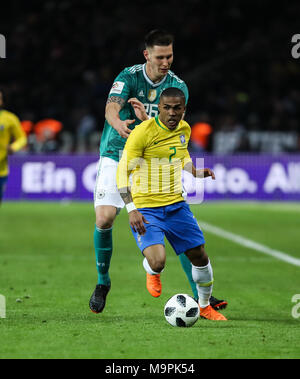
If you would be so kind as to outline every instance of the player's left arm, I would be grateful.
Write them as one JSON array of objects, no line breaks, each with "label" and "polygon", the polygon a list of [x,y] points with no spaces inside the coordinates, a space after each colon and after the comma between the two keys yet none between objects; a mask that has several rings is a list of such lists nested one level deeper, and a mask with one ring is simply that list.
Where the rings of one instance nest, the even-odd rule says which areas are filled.
[{"label": "player's left arm", "polygon": [[184,170],[190,173],[196,178],[202,178],[211,177],[214,181],[215,179],[215,175],[213,171],[209,168],[200,169],[196,169],[196,168],[192,162],[193,161],[189,161],[183,168]]},{"label": "player's left arm", "polygon": [[19,118],[13,114],[12,118],[12,122],[11,127],[12,132],[13,142],[7,146],[7,150],[8,154],[12,154],[20,150],[27,145],[27,138],[25,133],[22,128]]},{"label": "player's left arm", "polygon": [[196,178],[202,178],[211,177],[214,181],[215,179],[215,175],[213,171],[209,168],[200,169],[196,169],[196,168],[193,163],[189,153],[188,149],[186,149],[185,155],[183,163],[183,170],[184,170],[190,173]]},{"label": "player's left arm", "polygon": [[126,142],[122,156],[117,169],[117,185],[120,195],[124,202],[127,210],[129,214],[129,222],[133,230],[143,236],[146,232],[145,223],[148,223],[144,217],[137,209],[134,204],[131,192],[130,182],[129,178],[131,173],[139,163],[141,158],[143,157],[143,152],[145,144],[145,134],[141,127],[136,127],[132,132]]}]

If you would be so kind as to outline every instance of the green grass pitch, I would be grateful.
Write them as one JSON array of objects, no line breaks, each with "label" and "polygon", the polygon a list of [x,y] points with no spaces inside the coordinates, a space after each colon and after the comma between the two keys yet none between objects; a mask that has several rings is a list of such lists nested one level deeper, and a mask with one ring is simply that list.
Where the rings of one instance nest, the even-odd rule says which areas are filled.
[{"label": "green grass pitch", "polygon": [[[209,233],[205,233],[207,251],[213,265],[215,281],[214,296],[228,300],[230,306],[222,313],[228,318],[228,322],[214,322],[200,319],[192,328],[173,328],[164,320],[163,311],[166,300],[176,293],[191,293],[178,258],[167,243],[167,261],[165,270],[162,276],[163,292],[160,298],[151,298],[146,289],[142,259],[129,229],[127,213],[123,210],[116,220],[114,231],[114,252],[110,271],[112,286],[104,312],[98,316],[89,311],[88,302],[96,283],[96,271],[93,244],[94,213],[92,204],[82,203],[16,203],[6,202],[0,210],[0,293],[6,297],[6,318],[0,318],[0,358],[57,358],[166,359],[237,358],[300,358],[300,319],[292,316],[293,303],[291,298],[300,292],[300,268]],[[195,215],[199,219],[300,259],[300,204],[222,203],[205,203],[191,207]]]}]

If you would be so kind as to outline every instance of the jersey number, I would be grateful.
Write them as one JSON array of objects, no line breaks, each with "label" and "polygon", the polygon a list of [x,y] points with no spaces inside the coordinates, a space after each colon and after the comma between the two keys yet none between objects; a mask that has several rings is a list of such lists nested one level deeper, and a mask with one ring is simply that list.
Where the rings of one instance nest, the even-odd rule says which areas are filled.
[{"label": "jersey number", "polygon": [[172,156],[173,158],[176,154],[176,147],[170,147],[169,149],[173,151],[172,155],[171,153],[169,157],[169,162],[173,161],[172,160]]},{"label": "jersey number", "polygon": [[156,117],[158,114],[158,105],[156,104],[150,104],[146,103],[144,104],[146,112],[149,117],[149,118]]}]

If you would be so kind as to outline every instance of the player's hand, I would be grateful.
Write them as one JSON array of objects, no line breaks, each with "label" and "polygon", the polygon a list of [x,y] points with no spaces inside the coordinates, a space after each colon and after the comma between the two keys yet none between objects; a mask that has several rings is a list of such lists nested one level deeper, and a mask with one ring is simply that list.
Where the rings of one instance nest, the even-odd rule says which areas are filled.
[{"label": "player's hand", "polygon": [[130,103],[134,109],[136,117],[140,120],[143,121],[148,120],[148,116],[145,109],[144,105],[136,98],[130,98],[128,101],[128,103]]},{"label": "player's hand", "polygon": [[129,213],[129,222],[131,226],[134,231],[141,235],[144,235],[146,232],[145,224],[148,224],[148,222],[142,214],[137,210],[134,210]]},{"label": "player's hand", "polygon": [[128,127],[130,125],[134,123],[135,122],[135,118],[134,120],[128,120],[120,121],[115,127],[120,136],[127,139],[128,138],[131,131]]},{"label": "player's hand", "polygon": [[208,168],[204,168],[206,169],[203,169],[204,178],[209,177],[210,177],[214,180],[215,180],[215,176],[214,172],[210,169]]}]

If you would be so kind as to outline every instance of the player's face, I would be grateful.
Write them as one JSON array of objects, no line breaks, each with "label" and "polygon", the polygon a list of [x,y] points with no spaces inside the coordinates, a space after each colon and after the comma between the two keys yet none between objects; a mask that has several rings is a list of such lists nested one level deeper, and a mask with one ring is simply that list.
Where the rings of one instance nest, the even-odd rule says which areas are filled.
[{"label": "player's face", "polygon": [[160,100],[158,107],[160,114],[159,113],[159,118],[163,123],[165,125],[171,130],[175,129],[179,123],[182,118],[185,111],[185,103],[184,98],[178,97],[161,97]]},{"label": "player's face", "polygon": [[168,71],[170,68],[173,61],[173,45],[171,44],[167,46],[159,46],[155,45],[152,47],[144,51],[144,55],[146,59],[147,63],[147,73],[152,81],[160,80],[167,75]]}]

